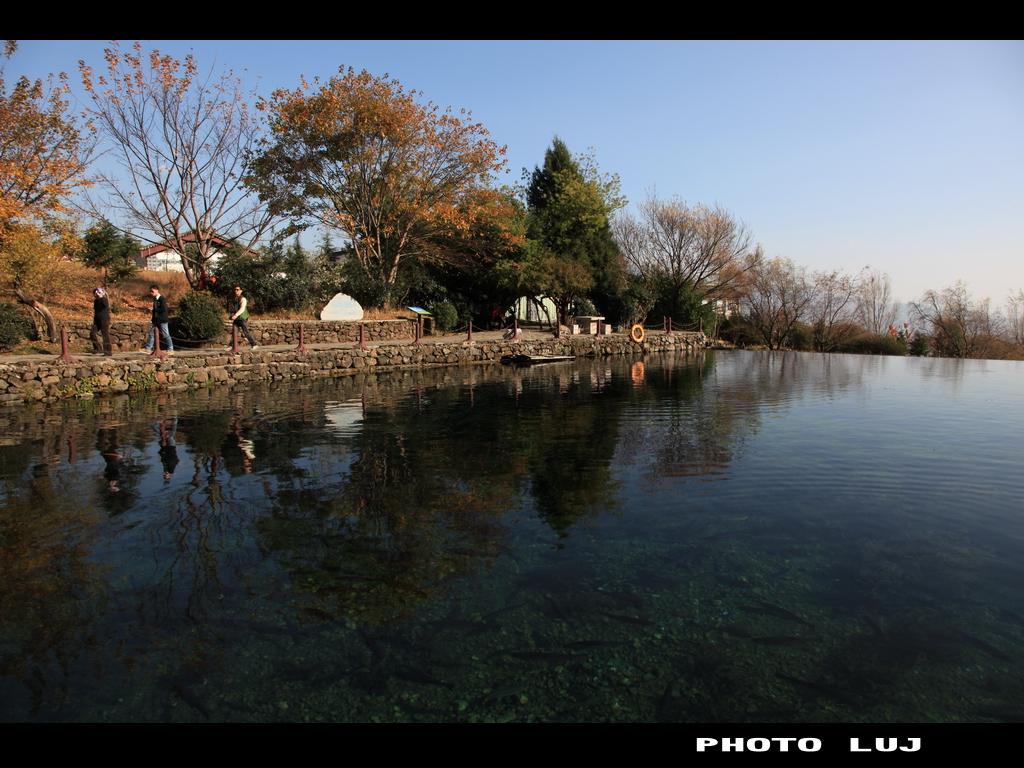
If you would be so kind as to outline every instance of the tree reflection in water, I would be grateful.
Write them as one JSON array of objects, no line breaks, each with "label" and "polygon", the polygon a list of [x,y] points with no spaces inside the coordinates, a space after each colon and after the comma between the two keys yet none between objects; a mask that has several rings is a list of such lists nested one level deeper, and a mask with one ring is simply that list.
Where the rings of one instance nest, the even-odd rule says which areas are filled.
[{"label": "tree reflection in water", "polygon": [[[107,658],[112,644],[127,676],[149,657],[174,648],[192,678],[223,651],[224,629],[261,614],[240,601],[272,595],[278,603],[266,615],[287,614],[301,625],[342,618],[379,625],[410,617],[454,578],[487,570],[506,547],[506,518],[511,509],[529,508],[563,539],[581,519],[614,509],[618,492],[613,470],[625,401],[617,396],[637,384],[637,369],[614,375],[609,362],[597,360],[528,371],[500,368],[430,371],[239,390],[168,394],[59,405],[34,422],[31,413],[16,426],[39,447],[11,446],[4,449],[4,601],[7,636],[3,670],[33,692],[35,711],[41,706],[40,660],[51,656],[66,661],[87,652],[81,634],[104,634],[98,656]],[[668,379],[656,364],[638,393],[644,397],[675,397],[680,386],[698,392],[702,368],[685,369]],[[358,422],[336,430],[328,404],[341,399],[360,403]],[[114,629],[94,605],[72,596],[110,594],[107,615],[123,623]],[[90,471],[96,480],[85,497],[77,485]],[[20,519],[31,509],[43,509],[27,530]],[[53,447],[75,446],[63,464]],[[45,465],[29,466],[26,455],[47,456]],[[156,664],[148,678],[167,679]],[[181,460],[192,464],[192,473],[180,472]],[[699,428],[687,439],[696,440],[707,433]],[[18,416],[3,414],[12,427]]]},{"label": "tree reflection in water", "polygon": [[[895,672],[924,658],[959,659],[970,650],[1002,664],[1007,642],[975,633],[935,608],[934,590],[985,619],[962,580],[999,572],[1009,585],[1015,572],[992,546],[945,534],[893,532],[892,518],[840,502],[820,515],[821,491],[813,487],[791,505],[763,506],[775,476],[748,446],[797,406],[827,417],[826,405],[862,392],[881,368],[902,362],[783,353],[733,353],[722,366],[713,355],[581,361],[532,369],[442,369],[61,404],[0,414],[1,433],[21,436],[0,447],[0,719],[290,719],[283,690],[307,696],[309,710],[357,720],[366,706],[385,717],[443,719],[469,710],[499,716],[525,698],[545,718],[604,717],[627,698],[639,719],[742,719],[830,712],[866,703],[882,672],[911,689],[917,676]],[[813,675],[825,663],[844,693],[825,694]],[[800,440],[797,428],[775,430],[775,440]],[[972,383],[962,370],[950,379],[953,389]],[[908,536],[919,553],[907,560]]]}]

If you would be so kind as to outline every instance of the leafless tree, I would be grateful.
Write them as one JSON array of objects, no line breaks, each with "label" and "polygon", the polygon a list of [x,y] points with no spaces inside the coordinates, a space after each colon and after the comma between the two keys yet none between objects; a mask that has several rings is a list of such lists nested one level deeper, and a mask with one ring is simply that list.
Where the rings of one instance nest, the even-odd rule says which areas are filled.
[{"label": "leafless tree", "polygon": [[752,246],[750,235],[745,226],[721,207],[691,206],[677,199],[662,201],[652,195],[641,205],[638,219],[627,213],[620,214],[613,223],[613,232],[629,266],[649,284],[660,284],[677,296],[687,287],[704,296],[721,296],[735,289],[742,279],[762,259],[760,250]]},{"label": "leafless tree", "polygon": [[815,296],[814,285],[802,267],[797,267],[791,260],[777,258],[758,263],[749,273],[744,304],[748,321],[770,349],[781,349],[786,342],[796,324],[806,318]]},{"label": "leafless tree", "polygon": [[1024,289],[1019,289],[1016,293],[1010,295],[1007,305],[1007,317],[1006,332],[1009,341],[1018,346],[1024,346]]},{"label": "leafless tree", "polygon": [[88,111],[107,149],[120,166],[120,173],[99,173],[95,180],[100,193],[87,196],[83,208],[89,215],[110,220],[152,243],[168,244],[180,255],[187,279],[194,287],[205,273],[221,237],[245,248],[253,248],[274,222],[268,208],[242,184],[260,135],[259,121],[251,113],[240,80],[230,72],[200,77],[191,53],[182,62],[153,51],[146,57],[137,42],[129,53],[116,47],[105,50],[106,74],[97,77],[84,61],[79,62],[83,83],[92,101]]},{"label": "leafless tree", "polygon": [[970,296],[964,281],[958,281],[955,285],[939,292],[932,290],[926,291],[919,302],[911,302],[911,311],[915,321],[927,327],[932,339],[931,345],[936,354],[947,357],[976,358],[1003,356],[994,341],[1004,331],[1005,323],[1000,313],[992,312],[989,298],[977,301]]},{"label": "leafless tree", "polygon": [[877,270],[869,270],[861,277],[856,299],[856,316],[861,325],[871,333],[878,335],[885,334],[890,326],[896,321],[897,307],[891,297],[891,282],[888,274]]},{"label": "leafless tree", "polygon": [[814,346],[816,350],[826,352],[833,351],[847,338],[855,332],[856,326],[852,323],[856,296],[861,284],[853,277],[837,269],[830,272],[815,272],[812,277],[814,297],[808,308],[808,319],[813,329]]}]

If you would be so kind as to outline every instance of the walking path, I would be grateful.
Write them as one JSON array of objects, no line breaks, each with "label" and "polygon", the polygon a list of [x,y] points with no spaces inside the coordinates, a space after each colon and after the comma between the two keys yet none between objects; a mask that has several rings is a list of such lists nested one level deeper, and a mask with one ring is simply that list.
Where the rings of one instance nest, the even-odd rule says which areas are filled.
[{"label": "walking path", "polygon": [[[457,334],[439,334],[421,337],[421,345],[445,345],[467,343],[467,333]],[[230,351],[230,347],[217,346],[195,349],[175,348],[172,357],[181,358],[206,356],[222,351]],[[18,355],[0,354],[0,363],[41,362],[53,359],[55,354]],[[510,341],[503,338],[504,331],[473,331],[473,342],[484,343]],[[350,349],[358,348],[358,342],[307,344],[308,350]],[[388,346],[415,346],[411,339],[403,338],[365,342],[368,348]],[[552,331],[523,330],[521,341],[544,341],[553,339]],[[256,352],[283,352],[295,350],[298,344],[259,345]],[[115,352],[109,360],[138,360],[150,353],[141,351]],[[71,350],[70,355],[90,361],[104,359],[104,355],[86,351]],[[239,342],[239,352],[251,352],[247,343]],[[648,336],[665,334],[661,331],[647,331]],[[578,335],[573,338],[607,338]],[[610,334],[614,338],[623,334]]]}]

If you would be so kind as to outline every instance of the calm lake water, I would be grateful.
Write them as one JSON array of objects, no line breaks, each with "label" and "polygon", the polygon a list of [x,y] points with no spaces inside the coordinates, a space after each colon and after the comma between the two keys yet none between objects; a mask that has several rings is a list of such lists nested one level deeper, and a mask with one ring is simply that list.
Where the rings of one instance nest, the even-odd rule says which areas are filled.
[{"label": "calm lake water", "polygon": [[557,721],[820,722],[1024,721],[1024,364],[787,353],[722,352],[589,360],[524,370],[490,366],[100,400],[0,411],[0,721]]}]

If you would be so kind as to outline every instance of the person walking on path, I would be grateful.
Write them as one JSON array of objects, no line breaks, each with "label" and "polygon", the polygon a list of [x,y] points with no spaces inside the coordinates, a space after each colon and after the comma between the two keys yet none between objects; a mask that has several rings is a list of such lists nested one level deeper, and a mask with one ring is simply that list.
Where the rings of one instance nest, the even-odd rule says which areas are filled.
[{"label": "person walking on path", "polygon": [[158,327],[165,344],[164,350],[168,353],[173,353],[173,344],[169,331],[169,313],[166,299],[160,293],[158,285],[154,284],[150,286],[150,294],[153,300],[152,317],[152,325],[149,337],[143,351],[148,352],[152,351],[155,341],[155,335]]},{"label": "person walking on path", "polygon": [[[101,287],[97,287],[94,291],[94,317],[90,332],[90,336],[94,353],[98,354],[102,353],[107,356],[112,356],[112,347],[110,335],[111,314],[109,300],[105,290]],[[100,346],[100,333],[102,333],[103,344]]]},{"label": "person walking on path", "polygon": [[[237,285],[233,287],[234,298],[232,304],[232,313],[230,318],[235,326],[239,328],[242,333],[248,341],[252,350],[258,349],[258,345],[249,330],[247,322],[249,317],[249,313],[247,307],[247,299],[243,294],[243,289]],[[232,349],[233,345],[227,348]]]}]

